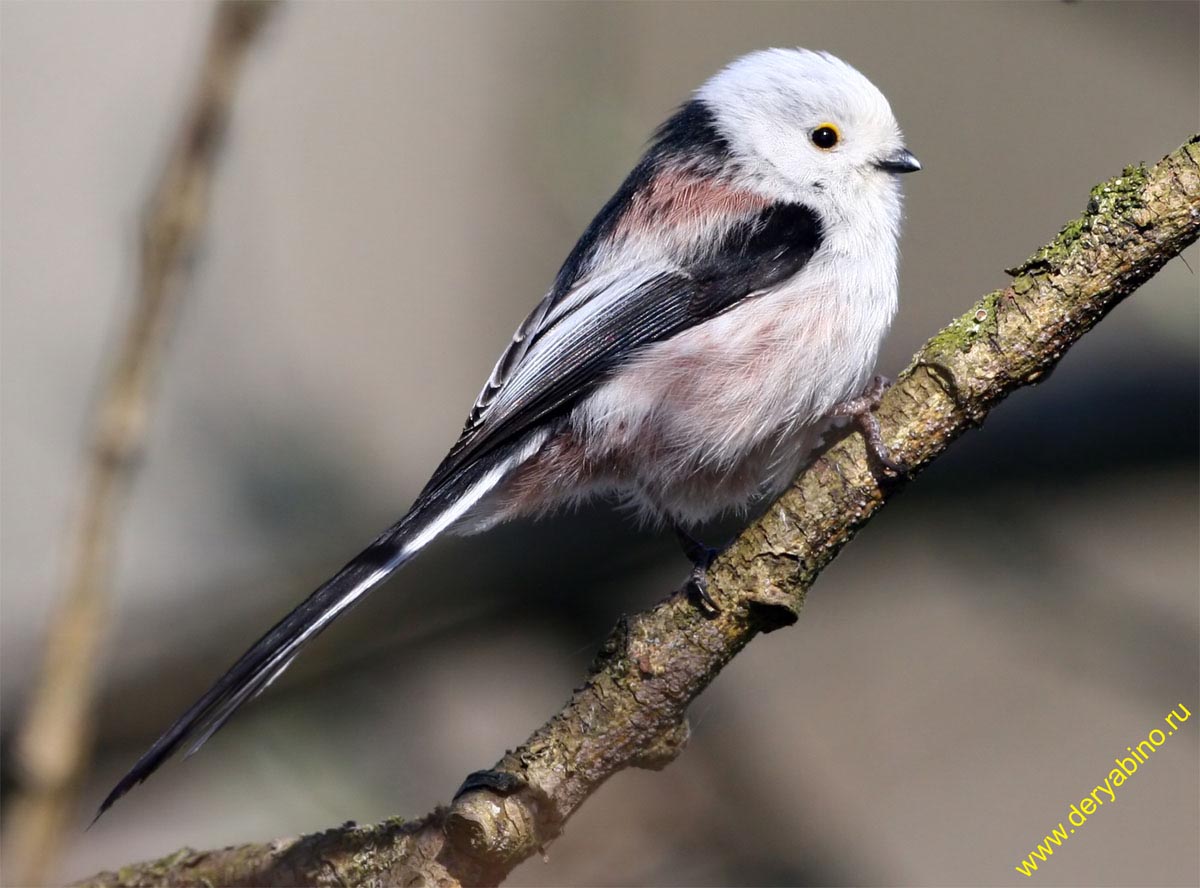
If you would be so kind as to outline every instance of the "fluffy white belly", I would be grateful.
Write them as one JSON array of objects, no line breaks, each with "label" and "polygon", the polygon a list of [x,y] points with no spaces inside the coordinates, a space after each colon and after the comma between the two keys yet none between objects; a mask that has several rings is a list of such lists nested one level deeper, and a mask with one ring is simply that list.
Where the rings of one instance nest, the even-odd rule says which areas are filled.
[{"label": "fluffy white belly", "polygon": [[781,491],[810,458],[833,423],[825,417],[833,406],[863,391],[895,309],[895,273],[872,276],[880,263],[856,263],[843,254],[835,260],[828,254],[813,260],[795,280],[777,290],[748,299],[722,315],[645,349],[573,410],[565,424],[543,438],[540,447],[456,527],[463,532],[477,531],[520,515],[541,514],[595,495],[614,495],[635,504],[645,518],[692,524],[750,506],[759,496]]},{"label": "fluffy white belly", "polygon": [[632,496],[651,511],[688,521],[702,521],[722,511],[746,507],[758,493],[786,485],[829,427],[825,417],[834,405],[861,392],[869,377],[892,314],[870,290],[848,293],[821,282],[820,267],[780,290],[747,300],[727,313],[646,350],[577,408],[570,422],[592,465],[609,467],[602,484]]}]

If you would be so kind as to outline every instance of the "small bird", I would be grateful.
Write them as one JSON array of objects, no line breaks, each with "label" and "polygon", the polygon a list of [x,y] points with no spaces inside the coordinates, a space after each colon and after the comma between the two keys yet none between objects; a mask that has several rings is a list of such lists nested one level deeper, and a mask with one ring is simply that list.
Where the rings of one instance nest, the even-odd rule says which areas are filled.
[{"label": "small bird", "polygon": [[598,495],[622,499],[648,519],[675,528],[694,562],[693,589],[707,601],[702,575],[714,553],[691,539],[687,528],[778,494],[814,454],[833,425],[855,420],[879,461],[892,466],[871,414],[883,385],[871,372],[897,306],[897,266],[902,174],[920,170],[882,93],[853,67],[828,53],[772,48],[740,57],[708,81],[657,130],[642,158],[578,240],[546,294],[516,331],[471,410],[462,433],[407,513],[262,637],[146,751],[103,801],[97,817],[183,746],[192,754],[244,704],[278,678],[307,642],[442,533],[475,533],[520,516],[536,516]]}]

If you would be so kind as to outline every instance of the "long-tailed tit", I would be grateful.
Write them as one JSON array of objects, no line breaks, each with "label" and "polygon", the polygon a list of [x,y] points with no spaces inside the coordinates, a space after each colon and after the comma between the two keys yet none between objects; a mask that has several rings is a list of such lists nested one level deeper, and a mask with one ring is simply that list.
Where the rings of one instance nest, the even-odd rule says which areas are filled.
[{"label": "long-tailed tit", "polygon": [[580,238],[545,296],[518,329],[476,401],[461,435],[406,514],[254,644],[136,763],[102,803],[101,813],[184,744],[195,752],[237,709],[278,677],[307,642],[443,532],[478,532],[501,522],[604,494],[631,501],[648,516],[681,529],[779,492],[808,460],[836,414],[864,415],[871,401],[861,397],[897,305],[897,241],[902,209],[898,174],[918,170],[884,96],[857,70],[827,53],[774,49],[746,55],[717,74],[659,128],[644,156]]}]

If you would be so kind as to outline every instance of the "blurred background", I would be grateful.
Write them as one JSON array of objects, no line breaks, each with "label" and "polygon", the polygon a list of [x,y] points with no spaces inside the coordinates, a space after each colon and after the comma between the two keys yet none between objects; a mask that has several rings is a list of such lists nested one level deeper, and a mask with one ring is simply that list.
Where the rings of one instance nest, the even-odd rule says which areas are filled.
[{"label": "blurred background", "polygon": [[[608,508],[438,545],[320,639],[284,678],[187,763],[174,762],[85,833],[96,804],[141,751],[259,634],[406,507],[453,439],[493,361],[590,218],[632,166],[650,130],[720,65],[756,47],[801,45],[833,51],[864,71],[887,95],[925,171],[908,178],[900,313],[879,369],[894,376],[920,344],[1082,210],[1090,187],[1134,161],[1156,161],[1200,126],[1200,6],[1193,4],[853,3],[849,4],[299,4],[283,8],[249,52],[208,219],[160,380],[145,459],[120,534],[113,620],[100,663],[98,746],[56,874],[66,880],[189,845],[203,848],[427,811],[558,710],[619,614],[646,607],[679,585],[687,571],[671,538],[640,533]],[[813,588],[798,626],[755,640],[693,707],[691,747],[663,773],[625,771],[600,789],[541,859],[517,868],[509,885],[1022,884],[1013,866],[1175,706],[1199,712],[1198,278],[1176,260],[1072,350],[1047,382],[1012,398],[874,520]],[[60,592],[90,410],[135,292],[138,221],[194,80],[213,8],[203,3],[7,4],[0,5],[2,522],[1,731],[5,761],[36,670],[51,605]],[[1034,877],[1059,885],[1194,885],[1200,882],[1200,722],[1191,721]]]}]

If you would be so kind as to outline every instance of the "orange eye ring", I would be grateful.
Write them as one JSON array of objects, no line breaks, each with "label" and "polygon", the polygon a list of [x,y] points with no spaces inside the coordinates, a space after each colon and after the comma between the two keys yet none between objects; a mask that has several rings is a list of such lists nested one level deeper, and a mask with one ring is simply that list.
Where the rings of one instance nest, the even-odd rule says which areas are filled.
[{"label": "orange eye ring", "polygon": [[837,125],[831,122],[824,122],[811,132],[810,139],[817,148],[823,151],[831,151],[841,140],[841,133]]}]

